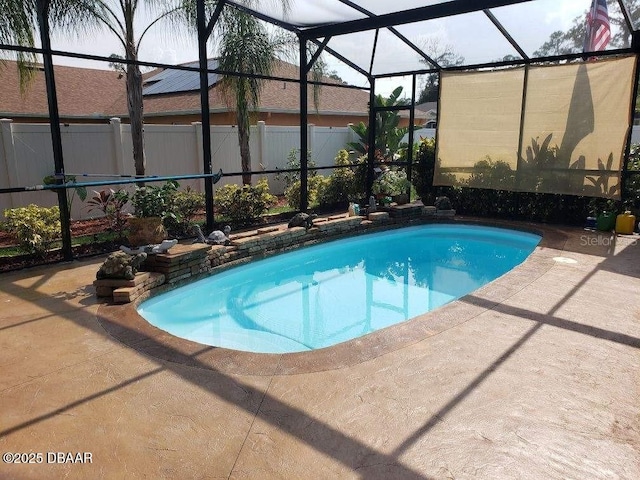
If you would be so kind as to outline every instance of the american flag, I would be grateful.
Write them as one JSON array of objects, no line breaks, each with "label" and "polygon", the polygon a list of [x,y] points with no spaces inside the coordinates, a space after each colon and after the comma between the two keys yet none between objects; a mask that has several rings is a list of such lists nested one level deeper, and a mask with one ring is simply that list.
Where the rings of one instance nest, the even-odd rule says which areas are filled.
[{"label": "american flag", "polygon": [[586,33],[583,48],[583,52],[591,52],[604,50],[609,42],[611,37],[611,33],[608,13],[606,0],[592,0],[592,4],[590,10],[587,15],[586,26]]}]

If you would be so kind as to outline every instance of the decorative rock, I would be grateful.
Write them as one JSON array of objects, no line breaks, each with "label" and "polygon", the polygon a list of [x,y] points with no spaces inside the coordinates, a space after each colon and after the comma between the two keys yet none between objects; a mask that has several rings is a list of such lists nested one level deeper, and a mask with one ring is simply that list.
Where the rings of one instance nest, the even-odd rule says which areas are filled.
[{"label": "decorative rock", "polygon": [[164,240],[159,244],[154,244],[143,246],[138,247],[133,249],[122,245],[120,246],[120,250],[130,255],[133,255],[143,253],[149,254],[150,253],[158,254],[159,253],[164,253],[174,247],[179,241],[175,239],[170,240]]},{"label": "decorative rock", "polygon": [[451,210],[452,208],[451,203],[448,197],[444,196],[441,196],[436,198],[434,204],[436,208],[436,210]]},{"label": "decorative rock", "polygon": [[318,216],[314,214],[310,215],[306,213],[302,212],[297,214],[288,222],[288,228],[299,227],[305,227],[307,230],[313,226],[313,220]]},{"label": "decorative rock", "polygon": [[199,225],[195,224],[193,228],[196,233],[197,237],[196,243],[204,243],[210,245],[228,245],[230,241],[229,236],[232,228],[228,225],[224,227],[223,231],[218,230],[212,231],[206,238],[204,235]]},{"label": "decorative rock", "polygon": [[96,274],[96,280],[107,279],[123,279],[132,280],[141,264],[147,259],[147,253],[139,253],[132,256],[120,250],[109,255]]}]

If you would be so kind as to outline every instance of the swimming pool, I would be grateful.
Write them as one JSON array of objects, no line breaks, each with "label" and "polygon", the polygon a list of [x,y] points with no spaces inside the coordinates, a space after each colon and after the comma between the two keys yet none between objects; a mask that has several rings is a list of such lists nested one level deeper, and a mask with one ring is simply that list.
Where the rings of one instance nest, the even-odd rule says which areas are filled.
[{"label": "swimming pool", "polygon": [[176,336],[204,344],[246,351],[268,353],[298,352],[331,346],[372,332],[423,314],[461,297],[502,275],[523,261],[534,249],[541,237],[531,233],[481,226],[439,224],[417,226],[334,241],[286,253],[231,269],[147,300],[138,306],[138,313],[152,324]]}]

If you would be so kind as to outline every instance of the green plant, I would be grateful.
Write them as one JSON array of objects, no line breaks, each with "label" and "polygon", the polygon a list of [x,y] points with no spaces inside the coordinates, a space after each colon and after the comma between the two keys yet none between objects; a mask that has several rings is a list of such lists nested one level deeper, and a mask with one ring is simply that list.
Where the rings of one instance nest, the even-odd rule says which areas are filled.
[{"label": "green plant", "polygon": [[404,171],[388,169],[380,174],[373,183],[372,190],[373,194],[382,194],[391,196],[403,194],[407,192],[411,186]]},{"label": "green plant", "polygon": [[[319,204],[320,192],[324,190],[328,179],[321,175],[316,175],[308,177],[308,200],[309,206],[313,208]],[[300,180],[297,180],[286,188],[284,194],[288,205],[292,208],[296,210],[300,208],[300,190],[301,184]]]},{"label": "green plant", "polygon": [[[284,172],[275,174],[275,179],[284,181],[285,185],[285,190],[292,186],[295,182],[300,180],[300,171],[294,171],[292,172]],[[299,149],[291,149],[287,157],[286,169],[289,170],[300,169]],[[311,151],[309,150],[307,154],[307,162],[308,168],[315,168],[316,165],[311,156]],[[314,170],[308,172],[309,173],[308,177],[310,178],[318,173]],[[299,204],[294,207],[299,208]]]},{"label": "green plant", "polygon": [[335,158],[335,165],[343,168],[336,168],[327,180],[320,192],[319,199],[320,204],[328,205],[348,202],[357,198],[358,194],[355,184],[356,174],[350,167],[354,164],[350,161],[348,151],[342,149]]},{"label": "green plant", "polygon": [[185,236],[189,235],[191,231],[191,227],[195,222],[196,215],[204,210],[205,206],[205,193],[194,191],[188,185],[185,190],[178,190],[171,198],[170,210],[174,216],[167,218],[165,223],[170,233],[174,236]]},{"label": "green plant", "polygon": [[26,207],[7,209],[3,212],[6,218],[5,229],[16,237],[22,250],[28,253],[37,255],[43,257],[50,247],[53,241],[61,236],[61,231],[60,212],[58,206],[47,208],[33,204]]},{"label": "green plant", "polygon": [[[376,157],[391,158],[402,148],[407,146],[400,141],[408,131],[408,127],[398,127],[401,118],[397,111],[379,111],[376,115],[376,121],[375,130],[376,134],[375,143]],[[362,122],[358,124],[351,125],[351,129],[359,136],[359,142],[349,142],[347,146],[361,155],[367,154],[369,143],[369,127]],[[376,107],[393,107],[402,105],[404,101],[399,98],[404,87],[400,86],[395,89],[387,99],[380,95],[376,96],[375,103]]]},{"label": "green plant", "polygon": [[262,179],[255,186],[249,185],[240,186],[235,184],[228,184],[216,190],[214,197],[214,202],[217,208],[219,214],[231,221],[241,224],[247,223],[259,217],[267,211],[270,207],[276,203],[276,197],[270,194],[267,179]]},{"label": "green plant", "polygon": [[425,205],[432,205],[435,199],[433,183],[435,164],[436,166],[436,151],[435,138],[422,138],[417,146],[414,156],[414,173],[412,176],[412,181],[419,196]]},{"label": "green plant", "polygon": [[[81,201],[85,201],[87,196],[87,192],[86,187],[79,185],[72,189],[68,188],[66,190],[67,201],[69,210],[71,210],[74,198],[75,198],[76,194]],[[56,177],[52,175],[48,175],[43,178],[43,185],[56,185],[57,181]],[[76,176],[70,175],[64,175],[64,184],[68,186],[76,184]]]},{"label": "green plant", "polygon": [[131,199],[131,202],[134,208],[134,215],[137,217],[159,217],[165,220],[168,218],[176,219],[175,213],[172,211],[173,199],[179,187],[178,181],[170,180],[160,187],[156,186],[147,186],[137,187],[135,192]]},{"label": "green plant", "polygon": [[123,238],[128,216],[124,209],[130,198],[127,191],[120,189],[115,192],[112,188],[99,191],[94,191],[94,194],[87,202],[89,212],[97,210],[103,213],[108,219],[111,230],[117,233],[119,239]]}]

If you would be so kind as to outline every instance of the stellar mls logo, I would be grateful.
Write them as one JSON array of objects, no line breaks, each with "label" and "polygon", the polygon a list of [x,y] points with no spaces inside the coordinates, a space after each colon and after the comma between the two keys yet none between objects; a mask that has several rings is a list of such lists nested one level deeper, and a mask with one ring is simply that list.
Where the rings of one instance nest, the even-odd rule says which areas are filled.
[{"label": "stellar mls logo", "polygon": [[[611,247],[616,245],[617,236],[613,235],[608,236],[600,235],[596,236],[586,235],[581,235],[580,240],[580,245],[588,247]],[[638,238],[634,238],[630,244],[630,245],[634,246],[638,243]]]}]

